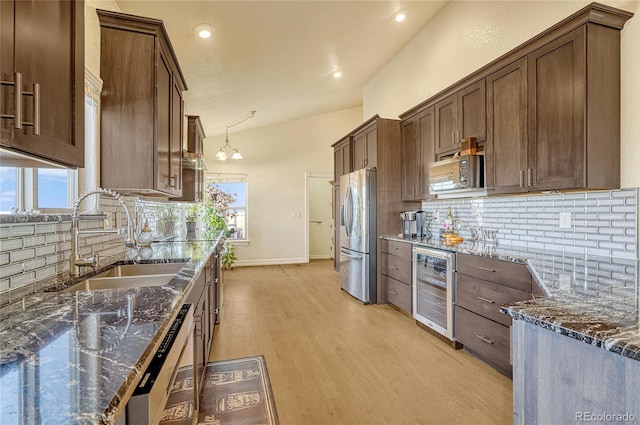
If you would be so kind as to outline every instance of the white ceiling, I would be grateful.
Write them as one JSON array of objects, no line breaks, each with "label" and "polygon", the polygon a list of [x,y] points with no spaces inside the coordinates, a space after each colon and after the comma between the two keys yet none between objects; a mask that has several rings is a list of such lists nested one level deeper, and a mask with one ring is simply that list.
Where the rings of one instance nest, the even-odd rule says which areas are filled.
[{"label": "white ceiling", "polygon": [[[186,114],[200,115],[207,137],[224,134],[225,125],[238,120],[253,110],[257,110],[256,116],[230,131],[239,131],[304,117],[362,105],[362,89],[369,79],[405,45],[446,5],[448,1],[206,1],[191,1],[117,0],[122,12],[163,20],[180,63],[189,90],[184,94]],[[194,34],[193,27],[201,23],[209,23],[216,29],[212,38],[202,40]],[[401,10],[407,11],[407,20],[399,25],[393,19],[394,14]],[[335,70],[341,70],[344,76],[337,81],[332,75]]]}]

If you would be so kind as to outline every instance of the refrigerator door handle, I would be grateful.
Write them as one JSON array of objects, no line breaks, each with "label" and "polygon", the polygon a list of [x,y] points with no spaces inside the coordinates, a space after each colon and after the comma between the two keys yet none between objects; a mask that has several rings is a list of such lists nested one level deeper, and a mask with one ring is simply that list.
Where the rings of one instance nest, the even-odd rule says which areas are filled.
[{"label": "refrigerator door handle", "polygon": [[353,218],[352,191],[352,187],[348,187],[345,194],[344,207],[344,223],[347,236],[351,237],[352,232]]},{"label": "refrigerator door handle", "polygon": [[359,260],[363,260],[363,257],[359,255],[355,255],[351,254],[348,253],[343,250],[342,249],[341,254],[349,258]]}]

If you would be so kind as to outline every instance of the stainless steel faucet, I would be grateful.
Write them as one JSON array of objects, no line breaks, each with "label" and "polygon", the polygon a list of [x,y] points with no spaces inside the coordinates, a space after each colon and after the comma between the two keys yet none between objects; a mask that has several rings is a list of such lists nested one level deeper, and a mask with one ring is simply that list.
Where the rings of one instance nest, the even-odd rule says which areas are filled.
[{"label": "stainless steel faucet", "polygon": [[88,230],[80,231],[78,227],[79,215],[79,208],[84,199],[92,195],[106,195],[118,200],[126,213],[127,223],[127,236],[125,240],[125,244],[128,248],[135,246],[135,240],[134,235],[135,231],[133,222],[130,215],[129,210],[121,195],[114,191],[102,188],[98,188],[82,195],[74,202],[72,213],[72,241],[72,251],[70,259],[70,277],[78,277],[80,274],[80,267],[85,266],[92,267],[94,270],[99,267],[99,259],[97,255],[93,255],[89,258],[80,258],[78,253],[79,237],[80,234],[93,234],[120,233],[120,229],[104,230]]}]

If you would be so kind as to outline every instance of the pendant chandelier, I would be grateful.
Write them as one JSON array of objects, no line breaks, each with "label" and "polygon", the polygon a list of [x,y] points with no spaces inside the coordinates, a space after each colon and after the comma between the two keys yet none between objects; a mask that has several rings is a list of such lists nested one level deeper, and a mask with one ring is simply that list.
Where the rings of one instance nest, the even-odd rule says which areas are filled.
[{"label": "pendant chandelier", "polygon": [[237,160],[244,159],[240,152],[232,147],[229,142],[228,135],[228,129],[241,123],[251,118],[255,115],[256,111],[254,110],[247,115],[229,124],[225,125],[225,145],[219,149],[215,156],[219,161],[225,161],[229,159]]}]

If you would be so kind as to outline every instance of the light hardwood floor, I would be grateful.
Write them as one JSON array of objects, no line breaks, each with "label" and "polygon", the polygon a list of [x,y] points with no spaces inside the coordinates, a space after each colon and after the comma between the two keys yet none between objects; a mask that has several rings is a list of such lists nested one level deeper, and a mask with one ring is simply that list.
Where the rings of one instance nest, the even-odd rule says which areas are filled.
[{"label": "light hardwood floor", "polygon": [[211,360],[236,358],[261,354],[265,356],[281,425],[364,424],[512,424],[512,381],[463,351],[455,350],[416,325],[413,319],[386,305],[365,305],[339,289],[339,274],[333,270],[331,261],[314,261],[309,264],[276,266],[242,267],[224,273],[222,322],[215,331]]}]

